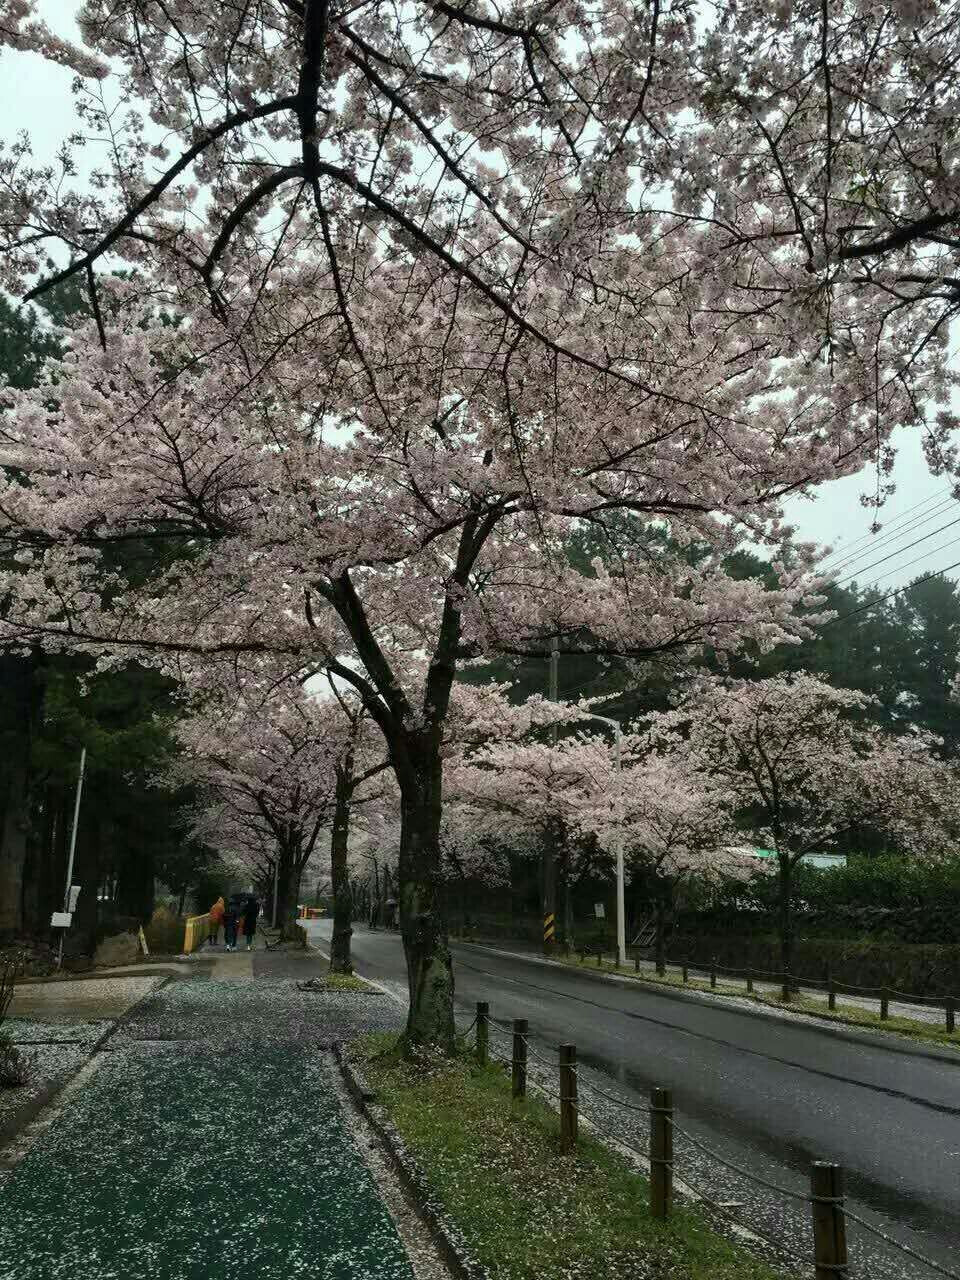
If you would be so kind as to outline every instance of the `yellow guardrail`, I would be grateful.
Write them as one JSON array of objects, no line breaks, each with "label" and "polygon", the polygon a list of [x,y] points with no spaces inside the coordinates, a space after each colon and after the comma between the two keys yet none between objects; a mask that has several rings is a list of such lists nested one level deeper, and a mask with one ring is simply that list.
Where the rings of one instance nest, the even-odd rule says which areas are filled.
[{"label": "yellow guardrail", "polygon": [[207,938],[211,936],[211,916],[207,913],[202,915],[186,918],[184,953],[188,954],[198,949]]}]

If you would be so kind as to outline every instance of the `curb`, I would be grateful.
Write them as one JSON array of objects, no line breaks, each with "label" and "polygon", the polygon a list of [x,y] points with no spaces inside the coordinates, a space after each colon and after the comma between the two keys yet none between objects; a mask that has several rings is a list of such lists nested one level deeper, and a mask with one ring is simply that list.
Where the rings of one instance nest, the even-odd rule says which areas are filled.
[{"label": "curb", "polygon": [[124,967],[109,969],[99,969],[87,972],[71,973],[62,972],[52,975],[25,977],[15,979],[14,988],[61,983],[69,983],[124,978],[150,978],[158,976],[173,978],[185,976],[184,970],[186,962],[176,961],[160,962],[148,970],[144,967],[133,973]]},{"label": "curb", "polygon": [[457,1227],[447,1216],[428,1185],[421,1169],[383,1108],[377,1104],[376,1097],[359,1068],[345,1055],[342,1042],[334,1045],[334,1053],[348,1090],[365,1118],[382,1142],[404,1188],[427,1228],[445,1263],[458,1280],[489,1280],[488,1273],[472,1255],[466,1241]]},{"label": "curb", "polygon": [[[925,1057],[960,1067],[960,1050],[944,1050],[910,1039],[895,1032],[859,1028],[856,1024],[840,1019],[828,1019],[815,1012],[804,1010],[774,1010],[772,1006],[759,1005],[752,1007],[744,1003],[731,1004],[745,999],[740,996],[712,995],[672,987],[652,981],[573,966],[526,953],[507,951],[480,943],[458,942],[454,945],[527,962],[533,965],[582,975],[593,981],[609,982],[622,987],[639,989],[646,993],[668,1000],[673,999],[714,1009],[723,1009],[756,1019],[792,1023],[816,1033],[865,1047],[881,1049],[900,1055]],[[831,1024],[840,1023],[846,1030]]]}]

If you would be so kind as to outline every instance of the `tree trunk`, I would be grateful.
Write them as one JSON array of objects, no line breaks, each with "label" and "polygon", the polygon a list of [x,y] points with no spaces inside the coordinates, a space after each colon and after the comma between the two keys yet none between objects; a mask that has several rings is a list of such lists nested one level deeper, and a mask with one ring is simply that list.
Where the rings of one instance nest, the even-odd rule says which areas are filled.
[{"label": "tree trunk", "polygon": [[793,957],[793,945],[792,872],[793,868],[789,855],[780,855],[778,861],[778,915],[781,970],[785,973],[790,973]]},{"label": "tree trunk", "polygon": [[278,883],[277,924],[283,940],[291,941],[299,939],[296,921],[296,910],[299,894],[302,871],[296,849],[286,849],[281,855]]},{"label": "tree trunk", "polygon": [[656,898],[655,905],[655,957],[657,974],[661,976],[665,975],[666,961],[666,904],[664,896],[661,892]]},{"label": "tree trunk", "polygon": [[335,802],[331,840],[331,871],[334,902],[333,929],[330,956],[330,971],[347,974],[352,973],[351,947],[352,927],[351,919],[352,913],[349,884],[348,865],[348,846],[350,811],[350,778],[338,768],[335,795]]},{"label": "tree trunk", "polygon": [[32,815],[32,774],[31,761],[33,737],[42,714],[44,691],[39,675],[40,660],[34,657],[3,654],[0,658],[0,934],[23,932],[23,885]]},{"label": "tree trunk", "polygon": [[401,829],[399,863],[400,920],[408,974],[409,1010],[405,1036],[406,1046],[432,1045],[448,1053],[454,1050],[453,975],[446,925],[442,912],[440,836],[442,792],[442,764],[437,750],[424,749],[415,775],[407,779],[401,793]]},{"label": "tree trunk", "polygon": [[0,824],[0,935],[21,933],[23,928],[23,890],[30,818],[29,765],[25,755],[8,761],[6,767],[7,780]]}]

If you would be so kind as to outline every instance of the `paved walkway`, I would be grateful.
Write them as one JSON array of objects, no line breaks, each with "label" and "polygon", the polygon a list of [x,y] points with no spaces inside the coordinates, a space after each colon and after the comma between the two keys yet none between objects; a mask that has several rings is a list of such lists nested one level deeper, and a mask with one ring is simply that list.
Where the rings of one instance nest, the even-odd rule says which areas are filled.
[{"label": "paved walkway", "polygon": [[88,1082],[72,1092],[51,1127],[0,1185],[0,1280],[263,1280],[290,1280],[301,1275],[322,1280],[411,1280],[412,1271],[401,1241],[351,1137],[331,1085],[331,1063],[323,1043],[359,1032],[396,1025],[398,1007],[380,996],[301,995],[291,979],[252,979],[238,970],[250,956],[224,956],[238,969],[224,980],[197,978],[173,982],[145,1001],[115,1033]]}]

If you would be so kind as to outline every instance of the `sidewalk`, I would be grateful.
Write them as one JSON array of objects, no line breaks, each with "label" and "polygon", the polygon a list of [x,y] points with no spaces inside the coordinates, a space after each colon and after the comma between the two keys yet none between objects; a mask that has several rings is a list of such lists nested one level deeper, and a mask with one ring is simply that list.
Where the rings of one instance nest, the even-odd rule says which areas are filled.
[{"label": "sidewalk", "polygon": [[153,1280],[288,1280],[305,1275],[321,1280],[412,1280],[413,1273],[402,1243],[354,1141],[332,1088],[331,1061],[321,1047],[336,1039],[397,1026],[398,1007],[382,996],[302,995],[291,980],[250,979],[246,952],[222,957],[223,976],[175,981],[146,1000],[108,1041],[89,1079],[69,1096],[52,1125],[0,1184],[0,1280],[117,1280],[149,1276]]}]

